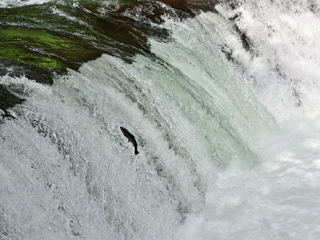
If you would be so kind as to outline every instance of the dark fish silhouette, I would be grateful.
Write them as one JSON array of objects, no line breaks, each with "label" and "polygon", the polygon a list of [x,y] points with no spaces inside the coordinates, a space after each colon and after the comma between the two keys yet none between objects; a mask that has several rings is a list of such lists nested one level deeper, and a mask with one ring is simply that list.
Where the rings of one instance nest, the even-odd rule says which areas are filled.
[{"label": "dark fish silhouette", "polygon": [[126,129],[122,127],[120,127],[121,130],[123,134],[128,140],[129,143],[130,141],[133,145],[135,149],[135,155],[139,154],[138,150],[137,149],[137,143],[134,136]]}]

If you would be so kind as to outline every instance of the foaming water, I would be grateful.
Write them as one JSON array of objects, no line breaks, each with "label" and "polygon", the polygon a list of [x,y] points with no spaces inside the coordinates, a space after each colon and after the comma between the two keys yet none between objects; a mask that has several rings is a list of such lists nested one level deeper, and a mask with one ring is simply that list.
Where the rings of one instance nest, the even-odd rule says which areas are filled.
[{"label": "foaming water", "polygon": [[[106,55],[83,65],[78,72],[70,70],[67,76],[56,78],[52,87],[44,86],[23,77],[19,78],[3,77],[1,83],[27,101],[10,111],[18,119],[5,122],[1,127],[1,137],[2,157],[5,163],[1,169],[3,182],[13,179],[8,185],[1,185],[1,210],[7,217],[0,220],[5,226],[2,235],[36,239],[46,236],[64,239],[76,238],[93,239],[142,239],[173,239],[177,228],[182,224],[188,213],[200,212],[203,207],[208,186],[217,179],[217,173],[227,167],[231,160],[244,169],[252,169],[260,163],[250,147],[259,137],[261,130],[275,127],[273,119],[258,102],[250,88],[232,68],[225,67],[216,46],[205,45],[201,37],[194,34],[189,36],[189,43],[183,40],[188,28],[197,32],[201,26],[201,35],[209,32],[206,25],[195,19],[180,23],[168,18],[166,26],[173,34],[174,40],[166,43],[150,40],[152,51],[156,56],[153,60],[137,54],[134,64],[129,64],[120,59]],[[120,126],[127,128],[137,139],[140,154],[135,157],[132,148],[120,131]],[[214,34],[202,38],[209,41]],[[24,224],[26,218],[31,220]],[[53,217],[44,219],[48,215]]]},{"label": "foaming water", "polygon": [[232,17],[236,16],[235,22],[239,29],[250,39],[251,51],[246,51],[239,42],[232,37],[234,30],[222,33],[232,51],[232,57],[243,66],[259,98],[273,115],[280,121],[294,117],[316,117],[319,113],[317,106],[319,105],[319,84],[318,77],[320,73],[320,56],[317,54],[319,46],[319,11],[317,11],[317,3],[313,4],[304,2],[294,5],[281,1],[274,1],[273,3],[268,1],[248,1],[232,11],[225,7],[221,6],[217,8],[225,17]]},{"label": "foaming water", "polygon": [[[263,1],[249,1],[238,6],[234,11],[225,6],[217,6],[218,10],[224,18],[215,17],[211,18],[212,23],[219,23],[217,29],[222,29],[219,33],[226,41],[232,57],[253,87],[257,96],[273,115],[279,124],[280,130],[265,132],[260,140],[256,142],[252,149],[257,155],[262,164],[251,170],[240,170],[239,165],[231,162],[227,170],[218,174],[217,181],[209,187],[203,211],[189,216],[177,233],[176,239],[316,239],[320,237],[319,218],[319,195],[320,157],[319,146],[320,142],[319,133],[320,129],[319,122],[319,57],[317,53],[319,48],[318,34],[319,26],[319,14],[316,3],[311,7],[306,1],[294,5],[281,1],[273,1],[274,3]],[[237,15],[235,22],[238,27],[249,39],[252,49],[249,51],[244,48],[234,28],[225,28],[224,19],[233,17]]]},{"label": "foaming water", "polygon": [[[13,179],[7,184],[1,186],[2,205],[0,210],[9,217],[0,220],[6,225],[3,235],[35,239],[47,236],[64,239],[81,237],[88,239],[134,239],[173,239],[176,229],[188,213],[201,211],[208,184],[216,179],[217,169],[224,169],[231,159],[246,168],[257,166],[257,158],[247,145],[258,137],[252,134],[263,125],[267,127],[272,119],[258,103],[249,88],[236,80],[236,75],[228,76],[221,70],[218,59],[211,63],[213,68],[196,82],[187,70],[189,62],[176,65],[178,58],[153,61],[143,56],[137,56],[134,64],[128,64],[120,59],[105,55],[97,60],[84,64],[78,72],[69,70],[69,75],[56,79],[52,87],[44,86],[25,78],[2,77],[2,83],[21,97],[27,99],[23,106],[18,106],[11,112],[18,119],[6,122],[1,127],[2,158],[5,163],[1,169],[3,182]],[[135,157],[131,146],[122,135],[119,126],[125,127],[136,136],[140,154]],[[165,45],[167,52],[173,51],[175,45],[153,42],[153,51],[160,56]],[[210,76],[215,79],[224,79],[222,91],[215,85],[204,87]],[[242,96],[237,102],[228,99],[236,89]],[[207,66],[195,63],[204,60],[206,56],[199,55],[193,64],[202,69]],[[247,111],[252,114],[252,125],[243,120]],[[183,46],[174,53],[180,55],[186,50]],[[23,224],[26,218],[30,219],[29,224]],[[215,95],[207,90],[215,88]],[[47,214],[53,217],[43,219]],[[41,225],[34,226],[39,221]]]},{"label": "foaming water", "polygon": [[318,221],[319,217],[319,178],[320,170],[319,133],[320,129],[318,124],[313,121],[291,121],[287,123],[287,127],[279,132],[265,134],[265,139],[257,143],[256,152],[262,164],[250,171],[239,170],[239,166],[231,163],[228,170],[218,175],[218,180],[209,189],[206,195],[205,209],[200,213],[189,216],[184,225],[177,233],[176,239],[280,239],[318,239],[320,232]]},{"label": "foaming water", "polygon": [[[164,43],[149,39],[154,58],[137,55],[131,65],[108,54],[84,64],[78,72],[70,70],[65,77],[56,77],[53,86],[48,87],[24,78],[1,77],[1,84],[27,101],[9,111],[17,119],[5,121],[0,127],[1,162],[0,207],[1,237],[23,239],[253,239],[317,239],[320,230],[318,226],[319,146],[318,102],[318,77],[317,41],[308,41],[315,37],[318,25],[316,12],[309,11],[307,5],[298,5],[302,8],[288,9],[280,3],[256,2],[243,3],[233,10],[224,4],[217,7],[219,14],[207,13],[192,19],[177,21],[167,17],[163,26],[170,31],[172,39]],[[140,155],[134,156],[132,148],[120,131],[120,126],[127,128],[137,139]],[[244,46],[238,31],[246,34],[252,45],[248,51]],[[301,32],[297,18],[309,23]],[[228,18],[234,18],[236,13],[237,30]],[[222,55],[229,52],[230,62]]]}]

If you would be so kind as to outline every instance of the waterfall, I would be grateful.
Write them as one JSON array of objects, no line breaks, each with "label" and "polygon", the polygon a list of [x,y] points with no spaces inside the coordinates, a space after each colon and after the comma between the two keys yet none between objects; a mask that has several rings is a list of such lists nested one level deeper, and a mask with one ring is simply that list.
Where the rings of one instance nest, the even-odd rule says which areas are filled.
[{"label": "waterfall", "polygon": [[[146,43],[140,42],[143,49],[122,57],[121,52],[107,48],[100,57],[85,61],[77,70],[71,65],[65,70],[53,74],[52,86],[27,76],[7,74],[0,77],[0,85],[24,101],[7,110],[12,117],[2,119],[0,127],[0,239],[241,239],[299,239],[303,237],[314,240],[319,233],[317,221],[318,215],[319,136],[318,111],[319,91],[317,79],[318,74],[317,37],[319,12],[316,4],[300,3],[293,7],[289,3],[276,1],[270,2],[255,0],[235,4],[223,3],[215,5],[216,12],[203,12],[192,18],[177,19],[172,14],[173,10],[165,4],[159,5],[168,12],[161,23],[150,23],[143,28],[156,27],[155,32],[165,34],[165,38],[149,35]],[[94,40],[100,39],[91,26],[67,12],[51,7],[47,11],[90,29]],[[139,154],[135,156],[133,147],[121,132],[120,127],[126,127],[137,139]],[[36,9],[49,1],[19,2],[15,4]],[[53,30],[63,28],[59,25],[52,25]],[[1,7],[11,7],[8,0]],[[88,40],[87,32],[83,35],[80,39]],[[126,43],[122,43],[120,49],[127,49]],[[103,41],[96,43],[102,49]],[[137,41],[144,41],[144,34]]]}]

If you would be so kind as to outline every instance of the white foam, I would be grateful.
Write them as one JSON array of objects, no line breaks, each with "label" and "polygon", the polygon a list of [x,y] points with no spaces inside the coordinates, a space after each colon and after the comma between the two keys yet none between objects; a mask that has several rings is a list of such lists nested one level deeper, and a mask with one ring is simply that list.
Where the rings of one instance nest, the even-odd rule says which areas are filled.
[{"label": "white foam", "polygon": [[57,0],[2,0],[0,3],[0,7],[4,8],[7,7],[19,7],[29,5],[40,4],[44,4],[44,3],[56,1]]},{"label": "white foam", "polygon": [[320,228],[317,222],[320,202],[316,196],[319,194],[320,180],[320,153],[319,148],[320,140],[319,136],[320,128],[318,123],[314,121],[313,128],[310,128],[310,122],[306,123],[297,121],[286,125],[301,127],[293,132],[290,126],[280,133],[266,134],[266,138],[257,145],[256,153],[259,155],[262,165],[250,171],[241,171],[237,166],[232,164],[227,171],[219,174],[217,182],[211,187],[206,196],[206,206],[202,212],[188,217],[184,226],[178,231],[176,239],[256,239],[258,235],[260,239],[280,238],[285,239],[299,239],[307,236],[308,239],[315,239],[320,232]]},{"label": "white foam", "polygon": [[[28,99],[22,106],[16,106],[17,119],[1,124],[1,174],[0,197],[9,218],[4,223],[17,228],[13,235],[18,238],[46,238],[67,239],[81,237],[91,239],[152,239],[188,239],[315,239],[320,233],[319,220],[320,150],[318,109],[319,94],[317,78],[319,74],[317,53],[313,54],[318,48],[318,18],[301,7],[297,14],[264,2],[258,6],[268,10],[265,15],[252,5],[244,4],[237,11],[242,14],[239,25],[253,41],[259,54],[253,56],[244,49],[230,22],[224,16],[231,16],[230,9],[223,8],[223,15],[209,13],[181,22],[168,19],[164,25],[172,32],[173,41],[166,43],[150,40],[153,52],[165,61],[156,62],[138,54],[133,65],[105,55],[82,66],[78,72],[70,70],[68,76],[56,79],[53,86],[48,87],[24,78],[0,77],[1,83]],[[140,153],[136,158],[119,130],[119,126],[124,126],[137,136]],[[273,119],[257,101],[246,80],[251,81],[255,94],[277,118],[281,127],[268,132],[262,131],[274,124]],[[232,51],[232,57],[241,63],[242,68],[221,60],[220,47],[226,44]],[[297,96],[291,95],[294,87],[302,104],[297,108]],[[189,212],[184,223],[179,226],[181,215]],[[302,19],[308,26],[300,32]],[[251,149],[260,160],[255,162]],[[280,69],[286,77],[279,75]]]},{"label": "white foam", "polygon": [[[320,75],[320,54],[318,54],[320,35],[319,13],[310,11],[311,5],[304,1],[296,5],[285,2],[278,2],[262,1],[256,0],[241,4],[233,13],[238,15],[235,21],[240,30],[249,38],[253,54],[246,52],[240,42],[240,37],[236,42],[232,36],[238,36],[233,30],[225,31],[221,33],[232,50],[232,56],[240,65],[244,66],[244,71],[248,76],[259,98],[273,115],[280,121],[288,119],[295,116],[300,117],[306,116],[313,118],[319,115],[320,112],[317,106],[320,104],[318,75]],[[221,6],[221,13],[232,15],[232,9],[227,14]],[[316,6],[313,11],[317,10]]]},{"label": "white foam", "polygon": [[[238,26],[252,41],[254,54],[245,51],[233,29],[227,29],[219,32],[233,51],[232,55],[243,68],[239,68],[250,81],[258,97],[261,101],[276,118],[280,125],[280,130],[262,134],[263,138],[253,148],[262,164],[251,171],[244,171],[235,163],[231,163],[227,170],[218,174],[218,181],[212,184],[206,195],[206,202],[203,211],[191,214],[177,232],[176,239],[317,239],[320,233],[319,220],[319,204],[320,170],[319,166],[320,158],[320,132],[319,115],[320,96],[319,79],[320,73],[319,36],[319,13],[310,11],[308,4],[304,1],[294,4],[290,1],[285,2],[275,1],[274,5],[268,1],[248,1],[236,10],[240,17],[237,21]],[[226,16],[233,16],[224,7],[217,7]]]}]

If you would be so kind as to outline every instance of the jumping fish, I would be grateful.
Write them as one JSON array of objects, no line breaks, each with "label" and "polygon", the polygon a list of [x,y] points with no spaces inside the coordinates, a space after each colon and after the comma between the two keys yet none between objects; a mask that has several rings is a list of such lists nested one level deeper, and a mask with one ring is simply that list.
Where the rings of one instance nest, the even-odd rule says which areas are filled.
[{"label": "jumping fish", "polygon": [[121,127],[120,128],[123,134],[128,140],[129,143],[130,141],[133,145],[135,149],[134,154],[135,152],[135,155],[139,154],[138,150],[137,149],[137,143],[134,136],[125,128]]}]

